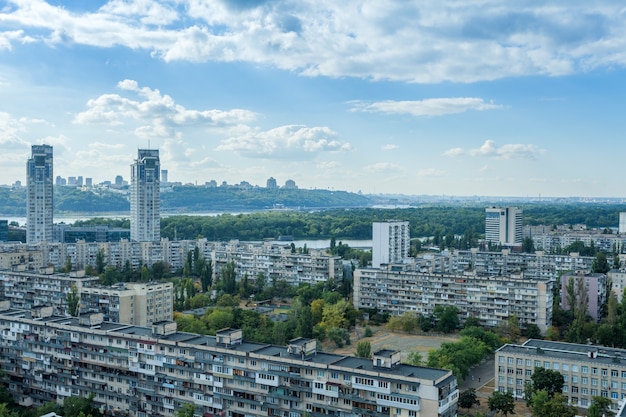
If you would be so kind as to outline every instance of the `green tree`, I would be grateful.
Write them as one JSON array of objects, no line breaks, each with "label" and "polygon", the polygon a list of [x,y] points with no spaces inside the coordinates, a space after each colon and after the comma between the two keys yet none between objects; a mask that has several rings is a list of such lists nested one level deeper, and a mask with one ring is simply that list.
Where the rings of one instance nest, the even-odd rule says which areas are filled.
[{"label": "green tree", "polygon": [[513,395],[511,392],[506,392],[494,391],[488,399],[488,404],[489,410],[494,411],[497,413],[502,413],[505,417],[509,414],[515,414],[515,403]]},{"label": "green tree", "polygon": [[534,253],[535,251],[534,242],[532,238],[530,237],[526,237],[523,239],[522,246],[522,251],[526,253]]},{"label": "green tree", "polygon": [[592,273],[600,273],[604,274],[610,271],[610,267],[607,258],[606,253],[602,252],[603,251],[598,251],[592,263]]},{"label": "green tree", "polygon": [[371,345],[369,341],[361,341],[357,343],[356,349],[355,356],[365,358],[371,358],[372,356]]},{"label": "green tree", "polygon": [[193,404],[189,403],[185,403],[182,407],[175,412],[175,417],[194,417],[196,410],[196,406]]},{"label": "green tree", "polygon": [[344,328],[334,327],[330,327],[327,332],[328,338],[335,343],[337,347],[342,348],[346,344],[350,344],[350,336],[348,331]]},{"label": "green tree", "polygon": [[97,251],[96,255],[95,264],[96,272],[98,275],[102,274],[106,265],[105,262],[105,252],[103,248],[101,248]]},{"label": "green tree", "polygon": [[556,394],[561,394],[564,384],[564,377],[560,372],[540,367],[536,367],[531,377],[531,382],[526,385],[525,390],[525,396],[527,400],[527,404],[532,407],[533,403],[533,395],[539,391],[545,391],[549,400]]},{"label": "green tree", "polygon": [[70,273],[72,270],[72,264],[71,257],[67,255],[64,270],[65,273]]},{"label": "green tree", "polygon": [[587,411],[587,417],[611,417],[616,414],[610,409],[612,402],[609,398],[598,396],[594,396],[589,407]]},{"label": "green tree", "polygon": [[532,399],[532,417],[575,417],[576,413],[576,408],[569,405],[567,397],[559,393],[554,394],[551,398],[545,390],[541,390],[534,393]]},{"label": "green tree", "polygon": [[71,397],[66,397],[63,402],[63,410],[62,415],[65,417],[78,417],[82,412],[85,416],[92,415],[92,417],[101,417],[102,415],[98,408],[94,407],[94,399],[95,395],[93,393],[86,397],[73,396]]},{"label": "green tree", "polygon": [[1,405],[0,403],[0,417],[20,417],[20,415],[17,411],[9,409],[8,405],[6,403],[2,403]]},{"label": "green tree", "polygon": [[439,305],[434,308],[433,314],[436,320],[436,330],[445,333],[449,333],[457,329],[459,325],[459,309],[455,306],[450,305],[444,306]]},{"label": "green tree", "polygon": [[476,392],[474,388],[469,388],[459,394],[458,403],[458,407],[464,408],[468,410],[475,405],[480,405],[480,402],[477,397]]},{"label": "green tree", "polygon": [[71,316],[76,317],[79,315],[79,307],[80,297],[76,286],[72,285],[69,292],[66,295],[66,300],[68,308],[68,312]]}]

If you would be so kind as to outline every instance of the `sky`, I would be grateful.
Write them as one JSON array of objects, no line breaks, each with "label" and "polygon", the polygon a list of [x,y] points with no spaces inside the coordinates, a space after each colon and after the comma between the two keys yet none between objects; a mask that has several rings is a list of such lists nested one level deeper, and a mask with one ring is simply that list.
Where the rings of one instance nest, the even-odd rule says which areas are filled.
[{"label": "sky", "polygon": [[291,178],[300,187],[380,194],[545,197],[626,197],[621,175],[626,153],[626,4],[607,0],[568,0],[511,2],[507,0],[349,0],[138,0],[84,1],[0,0],[0,185],[25,180],[25,165],[33,143],[54,146],[54,175],[92,177],[95,184],[121,175],[127,180],[138,149],[156,148],[170,181],[203,184],[211,180],[236,184],[245,181],[262,187],[271,176],[281,185]]}]

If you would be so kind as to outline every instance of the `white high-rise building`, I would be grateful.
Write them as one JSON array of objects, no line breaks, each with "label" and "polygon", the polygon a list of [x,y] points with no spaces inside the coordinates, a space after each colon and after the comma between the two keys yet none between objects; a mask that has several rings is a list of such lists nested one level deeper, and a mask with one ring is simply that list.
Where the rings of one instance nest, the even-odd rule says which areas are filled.
[{"label": "white high-rise building", "polygon": [[401,262],[409,256],[410,238],[409,221],[390,220],[385,222],[373,222],[373,229],[372,252],[372,266],[379,269],[382,264],[387,264],[397,262]]},{"label": "white high-rise building", "polygon": [[495,207],[490,207],[485,209],[485,240],[493,244],[498,244],[508,246],[512,246],[521,245],[523,239],[522,230],[523,226],[522,221],[522,209],[515,207],[507,207],[503,208]]},{"label": "white high-rise building", "polygon": [[620,212],[619,217],[619,225],[618,232],[619,234],[623,234],[626,233],[626,212]]},{"label": "white high-rise building", "polygon": [[131,198],[130,202],[131,210],[131,240],[136,241],[160,241],[160,163],[158,150],[143,149],[139,149],[137,158],[131,166]]},{"label": "white high-rise building", "polygon": [[27,162],[27,244],[33,244],[44,241],[52,243],[53,229],[53,146],[45,145],[33,145],[31,158]]}]

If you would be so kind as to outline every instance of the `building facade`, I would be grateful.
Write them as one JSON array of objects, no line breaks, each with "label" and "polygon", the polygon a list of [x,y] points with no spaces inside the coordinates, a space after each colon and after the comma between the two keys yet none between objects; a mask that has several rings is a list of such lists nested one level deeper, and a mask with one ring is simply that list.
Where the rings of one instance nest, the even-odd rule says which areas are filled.
[{"label": "building facade", "polygon": [[8,235],[8,231],[9,229],[8,224],[8,220],[4,220],[0,219],[0,242],[6,242],[9,240]]},{"label": "building facade", "polygon": [[522,216],[522,210],[516,207],[507,207],[503,208],[495,207],[488,207],[485,211],[485,240],[490,243],[495,245],[510,246],[518,246],[522,244],[523,221]]},{"label": "building facade", "polygon": [[383,222],[374,222],[372,228],[372,266],[378,269],[381,265],[401,262],[408,258],[410,246],[410,230],[408,221],[394,220]]},{"label": "building facade", "polygon": [[346,417],[456,417],[458,394],[457,382],[451,371],[401,364],[399,352],[379,351],[370,359],[317,352],[315,340],[294,339],[285,347],[243,341],[241,330],[224,329],[211,336],[177,332],[175,323],[157,323],[151,328],[110,323],[91,317],[68,319],[51,316],[32,320],[22,311],[0,312],[0,362],[9,380],[8,389],[19,404],[36,406],[49,401],[62,401],[65,397],[94,395],[94,404],[117,415],[144,417],[155,416],[171,416],[186,403],[195,406],[196,415],[242,417],[272,416],[281,417],[327,416]]},{"label": "building facade", "polygon": [[[561,308],[565,310],[572,310],[568,288],[571,279],[571,290],[576,297],[579,305],[587,304],[587,314],[591,316],[597,323],[600,319],[602,306],[607,302],[607,275],[596,273],[585,273],[580,271],[577,273],[571,273],[563,274],[560,279],[560,290]],[[582,297],[586,298],[586,303],[580,298]],[[578,290],[580,287],[582,291]]]},{"label": "building facade", "polygon": [[543,334],[551,324],[554,279],[529,279],[522,273],[503,276],[479,276],[473,273],[459,274],[436,274],[420,272],[403,265],[391,265],[391,268],[379,269],[370,268],[354,270],[353,302],[356,309],[374,309],[379,312],[398,316],[408,312],[432,317],[435,307],[453,305],[457,307],[463,317],[477,317],[483,326],[496,327],[506,324],[510,316],[516,315],[521,326],[535,324]]},{"label": "building facade", "polygon": [[173,283],[164,283],[151,282],[147,283],[121,283],[108,287],[96,285],[80,288],[80,314],[102,313],[104,320],[118,323],[133,324],[140,326],[150,326],[154,323],[173,320]]},{"label": "building facade", "polygon": [[137,158],[131,166],[130,204],[131,208],[131,240],[136,241],[158,241],[160,238],[160,163],[158,150],[143,149],[139,149]]},{"label": "building facade", "polygon": [[44,241],[49,242],[53,241],[53,150],[52,146],[46,145],[33,145],[31,157],[27,162],[26,178],[27,182],[27,243],[32,244]]},{"label": "building facade", "polygon": [[511,392],[518,399],[524,398],[524,385],[530,381],[535,368],[543,368],[560,372],[564,378],[563,394],[567,397],[570,404],[579,407],[586,408],[590,405],[594,396],[600,396],[612,399],[612,409],[617,411],[619,402],[626,397],[626,350],[597,346],[531,339],[522,344],[506,344],[495,352],[495,388],[502,392]]}]

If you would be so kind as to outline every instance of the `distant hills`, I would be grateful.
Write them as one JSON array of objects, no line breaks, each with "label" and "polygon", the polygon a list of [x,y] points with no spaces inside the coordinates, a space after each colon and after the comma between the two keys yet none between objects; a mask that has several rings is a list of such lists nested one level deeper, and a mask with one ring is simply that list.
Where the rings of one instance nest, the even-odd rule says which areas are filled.
[{"label": "distant hills", "polygon": [[[342,191],[295,189],[276,189],[256,188],[246,189],[225,187],[207,188],[194,186],[178,186],[161,194],[161,212],[184,213],[222,211],[239,211],[277,209],[318,209],[368,207],[373,203],[368,197],[358,194]],[[55,212],[97,213],[130,212],[128,193],[110,190],[82,190],[70,187],[54,187]],[[26,188],[0,188],[0,215],[11,216],[26,216]]]}]

